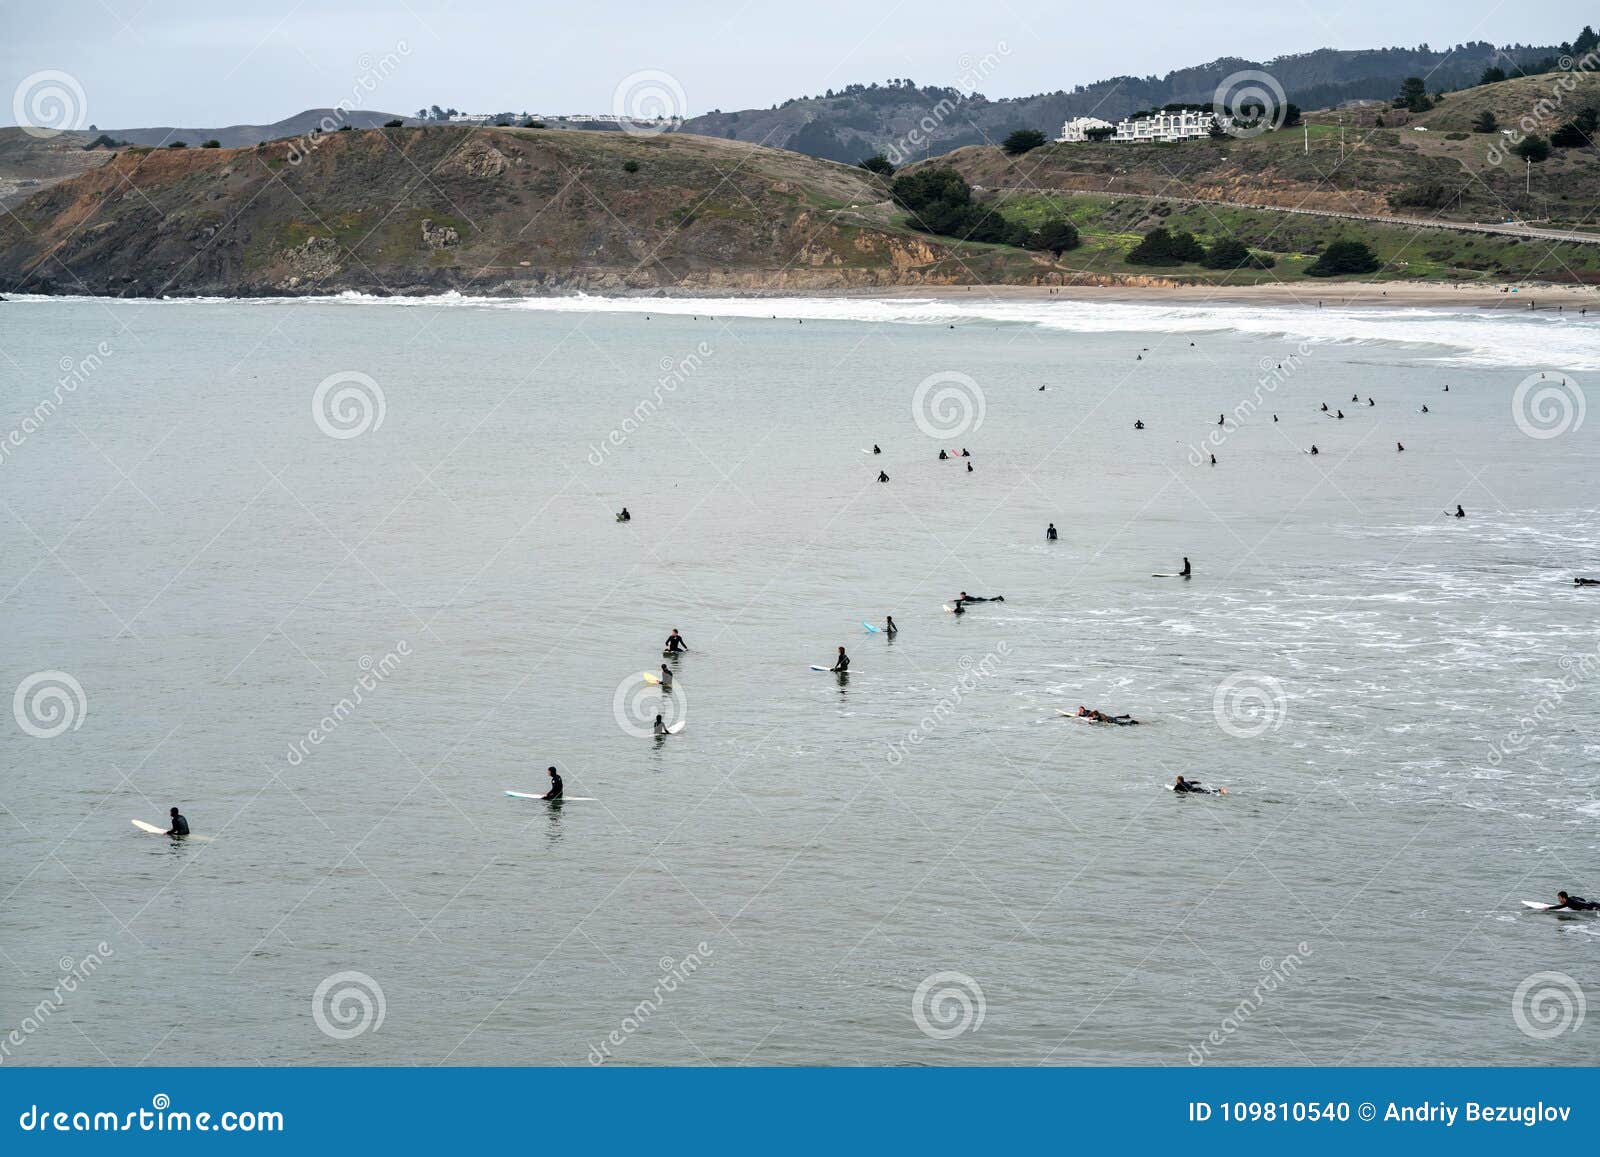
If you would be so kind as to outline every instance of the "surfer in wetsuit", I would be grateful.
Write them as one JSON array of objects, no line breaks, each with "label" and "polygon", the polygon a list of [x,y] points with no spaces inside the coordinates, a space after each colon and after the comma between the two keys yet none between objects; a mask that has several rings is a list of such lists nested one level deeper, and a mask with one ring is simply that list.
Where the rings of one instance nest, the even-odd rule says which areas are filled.
[{"label": "surfer in wetsuit", "polygon": [[668,692],[672,691],[673,680],[673,676],[671,671],[666,664],[662,664],[660,668],[661,674],[661,685],[663,691]]},{"label": "surfer in wetsuit", "polygon": [[616,516],[616,520],[620,522],[626,522],[631,520],[631,515],[625,506]]},{"label": "surfer in wetsuit", "polygon": [[973,466],[969,461],[966,466],[967,472],[973,472]]},{"label": "surfer in wetsuit", "polygon": [[1429,409],[1427,405],[1423,404],[1421,408],[1421,413],[1428,413]]},{"label": "surfer in wetsuit", "polygon": [[687,643],[680,634],[677,628],[673,628],[669,636],[664,643],[664,650],[675,654],[681,651],[688,651]]},{"label": "surfer in wetsuit", "polygon": [[551,784],[550,790],[541,798],[547,800],[557,800],[562,798],[564,789],[563,782],[561,777],[554,766],[550,766],[547,771]]},{"label": "surfer in wetsuit", "polygon": [[877,480],[880,483],[886,483],[890,481],[890,479],[886,472],[880,470]]},{"label": "surfer in wetsuit", "polygon": [[939,460],[947,460],[949,457],[948,453],[943,449],[941,449],[939,455]]},{"label": "surfer in wetsuit", "polygon": [[1320,452],[1317,446],[1313,444],[1308,453],[1314,456],[1319,454]]},{"label": "surfer in wetsuit", "polygon": [[1452,517],[1461,518],[1465,518],[1465,513],[1463,507],[1459,504],[1458,504]]},{"label": "surfer in wetsuit", "polygon": [[837,673],[843,674],[848,672],[850,661],[843,645],[838,647],[838,657],[835,664],[830,670]]},{"label": "surfer in wetsuit", "polygon": [[894,622],[892,616],[886,616],[886,620],[885,633],[892,636],[898,633],[898,629]]},{"label": "surfer in wetsuit", "polygon": [[959,616],[966,613],[964,603],[957,601],[953,608],[952,613]]},{"label": "surfer in wetsuit", "polygon": [[1600,903],[1590,901],[1578,896],[1570,896],[1565,890],[1557,893],[1557,901],[1556,908],[1580,911],[1600,910]]},{"label": "surfer in wetsuit", "polygon": [[169,836],[187,836],[191,833],[188,821],[181,813],[178,807],[174,806],[170,808],[171,827],[165,834]]},{"label": "surfer in wetsuit", "polygon": [[1574,577],[1574,586],[1593,586],[1600,585],[1600,579],[1581,577]]},{"label": "surfer in wetsuit", "polygon": [[1173,789],[1176,793],[1219,794],[1221,789],[1212,789],[1202,786],[1199,781],[1186,779],[1182,774],[1176,776]]},{"label": "surfer in wetsuit", "polygon": [[1142,430],[1145,428],[1145,424],[1140,420],[1136,420],[1134,427],[1137,430]]},{"label": "surfer in wetsuit", "polygon": [[669,734],[667,727],[664,722],[663,715],[658,713],[655,718],[653,726],[653,732],[655,737],[659,738],[664,737]]},{"label": "surfer in wetsuit", "polygon": [[874,455],[882,453],[881,448],[874,442],[873,451]]},{"label": "surfer in wetsuit", "polygon": [[1047,528],[1046,536],[1048,541],[1056,541],[1058,538],[1058,533],[1056,528],[1053,523],[1050,523]]},{"label": "surfer in wetsuit", "polygon": [[1180,577],[1191,578],[1192,572],[1190,561],[1186,555],[1183,559],[1183,567],[1179,574]]}]

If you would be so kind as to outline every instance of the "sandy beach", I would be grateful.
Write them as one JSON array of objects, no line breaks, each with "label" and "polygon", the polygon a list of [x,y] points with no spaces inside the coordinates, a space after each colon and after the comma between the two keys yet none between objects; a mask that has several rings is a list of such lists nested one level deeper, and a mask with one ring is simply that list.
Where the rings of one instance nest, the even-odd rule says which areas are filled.
[{"label": "sandy beach", "polygon": [[1336,282],[1317,284],[1301,282],[1238,286],[1178,285],[1150,286],[1119,285],[1021,286],[1013,285],[923,286],[828,292],[819,296],[942,299],[981,297],[1000,300],[1039,300],[1056,299],[1144,304],[1200,305],[1221,303],[1296,306],[1465,307],[1512,310],[1600,310],[1600,287],[1567,285],[1491,283],[1476,284]]}]

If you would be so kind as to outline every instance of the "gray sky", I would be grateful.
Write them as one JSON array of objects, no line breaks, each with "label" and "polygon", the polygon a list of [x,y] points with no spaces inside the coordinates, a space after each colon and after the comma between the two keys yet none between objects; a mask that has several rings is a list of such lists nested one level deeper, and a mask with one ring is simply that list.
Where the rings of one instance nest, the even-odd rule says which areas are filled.
[{"label": "gray sky", "polygon": [[[807,0],[803,3],[611,0],[605,4],[451,3],[434,0],[203,0],[0,0],[0,86],[14,95],[42,71],[64,72],[81,90],[83,121],[104,128],[154,125],[205,126],[274,121],[304,108],[341,103],[402,114],[436,102],[469,111],[616,112],[619,85],[649,106],[653,94],[694,113],[757,106],[852,83],[899,77],[958,86],[964,72],[982,75],[975,88],[992,97],[1028,95],[1123,74],[1161,73],[1230,54],[1258,59],[1321,47],[1444,46],[1469,40],[1558,44],[1598,17],[1593,4],[1559,0],[1532,6],[1499,0],[1465,0],[1449,5],[1413,0],[1291,0],[1286,4],[1152,0],[1122,7],[1056,0]],[[0,108],[0,123],[16,124],[15,97]]]}]

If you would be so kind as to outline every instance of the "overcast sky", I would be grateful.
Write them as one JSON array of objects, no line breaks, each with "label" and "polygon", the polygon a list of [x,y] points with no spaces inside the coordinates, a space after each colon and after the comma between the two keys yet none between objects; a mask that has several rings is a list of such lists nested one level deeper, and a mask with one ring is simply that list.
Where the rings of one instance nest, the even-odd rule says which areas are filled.
[{"label": "overcast sky", "polygon": [[1146,0],[1136,5],[1091,5],[1072,0],[807,0],[801,3],[612,0],[597,5],[419,0],[0,0],[0,84],[14,99],[0,110],[0,123],[15,124],[19,94],[43,72],[64,73],[82,94],[82,122],[103,128],[169,125],[198,127],[270,122],[306,108],[339,104],[402,113],[436,103],[468,111],[611,112],[622,103],[681,102],[687,114],[764,105],[853,83],[907,76],[925,84],[960,85],[964,73],[990,97],[1028,95],[1118,75],[1159,73],[1229,55],[1259,59],[1321,47],[1442,46],[1468,41],[1560,43],[1596,17],[1593,4],[1559,0],[1533,5],[1497,0],[1362,0],[1202,3],[1191,0]]}]

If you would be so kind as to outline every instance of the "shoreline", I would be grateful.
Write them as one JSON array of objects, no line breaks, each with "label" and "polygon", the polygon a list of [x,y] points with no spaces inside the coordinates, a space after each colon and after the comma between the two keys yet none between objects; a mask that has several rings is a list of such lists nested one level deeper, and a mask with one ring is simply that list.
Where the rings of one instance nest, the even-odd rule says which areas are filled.
[{"label": "shoreline", "polygon": [[595,300],[667,300],[742,301],[767,299],[885,301],[926,300],[940,302],[1038,302],[1059,301],[1178,306],[1234,305],[1285,308],[1439,308],[1525,312],[1600,311],[1600,286],[1556,285],[1331,282],[1326,284],[1276,283],[1244,286],[1071,284],[1060,286],[1003,284],[854,286],[825,288],[719,289],[708,287],[641,288],[609,292],[573,288],[564,292],[530,292],[528,287],[506,282],[477,293],[417,286],[418,292],[378,292],[348,288],[320,294],[205,293],[164,295],[160,297],[130,295],[7,293],[0,301],[80,300],[153,302],[170,301],[248,302],[334,301],[351,293],[375,299],[418,302],[454,294],[467,301],[550,300],[589,298]]}]

